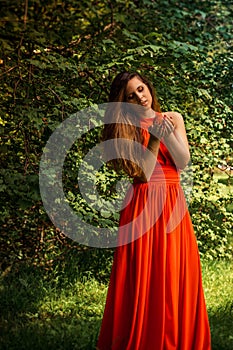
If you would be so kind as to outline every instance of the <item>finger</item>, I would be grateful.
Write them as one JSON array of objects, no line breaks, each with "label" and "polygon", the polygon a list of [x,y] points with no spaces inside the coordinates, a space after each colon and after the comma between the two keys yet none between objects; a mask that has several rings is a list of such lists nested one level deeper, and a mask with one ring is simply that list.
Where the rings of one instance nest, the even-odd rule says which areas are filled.
[{"label": "finger", "polygon": [[174,123],[171,117],[169,117],[165,116],[164,121],[165,123],[174,125]]},{"label": "finger", "polygon": [[169,121],[171,120],[165,119],[164,125],[165,125],[167,130],[171,132],[174,131],[174,127],[175,129],[173,122]]},{"label": "finger", "polygon": [[159,139],[161,140],[162,136],[163,138],[164,132],[164,128],[160,126],[153,126],[152,130],[151,128],[151,133]]}]

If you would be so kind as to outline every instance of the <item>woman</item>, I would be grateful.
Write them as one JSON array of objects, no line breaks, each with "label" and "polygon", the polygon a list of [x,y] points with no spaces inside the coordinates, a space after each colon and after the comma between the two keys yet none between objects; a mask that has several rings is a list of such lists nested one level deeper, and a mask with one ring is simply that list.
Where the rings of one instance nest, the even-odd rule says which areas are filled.
[{"label": "woman", "polygon": [[[114,150],[119,157],[111,161],[116,169],[122,169],[130,176],[134,178],[133,185],[127,194],[120,217],[119,236],[119,246],[116,248],[104,314],[97,346],[98,350],[210,350],[210,332],[202,285],[199,255],[194,232],[179,180],[179,172],[189,163],[190,153],[183,118],[179,113],[173,112],[161,113],[153,88],[147,80],[138,73],[123,72],[117,75],[112,84],[109,98],[109,102],[121,102],[110,104],[106,114],[104,140],[115,139]],[[122,139],[128,139],[128,148],[121,146]],[[134,146],[142,144],[140,148]]]}]

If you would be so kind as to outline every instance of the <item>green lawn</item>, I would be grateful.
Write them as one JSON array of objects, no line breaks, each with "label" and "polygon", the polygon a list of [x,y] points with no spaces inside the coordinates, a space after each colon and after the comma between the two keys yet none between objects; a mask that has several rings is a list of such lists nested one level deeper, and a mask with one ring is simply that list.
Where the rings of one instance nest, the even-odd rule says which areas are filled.
[{"label": "green lawn", "polygon": [[[0,336],[0,349],[15,350],[59,350],[84,349],[89,350],[94,349],[104,307],[107,285],[99,282],[92,276],[84,277],[70,280],[65,273],[44,273],[33,267],[9,274],[1,279],[1,287],[0,291],[1,309],[0,321],[1,325]],[[232,324],[233,310],[232,293],[233,287],[233,271],[231,262],[221,261],[215,262],[202,262],[203,280],[212,334],[213,350],[233,350]]]},{"label": "green lawn", "polygon": [[205,295],[209,317],[212,337],[212,344],[213,350],[228,350],[233,349],[233,291],[233,263],[229,261],[219,261],[215,262],[202,262],[202,268],[203,280]]}]

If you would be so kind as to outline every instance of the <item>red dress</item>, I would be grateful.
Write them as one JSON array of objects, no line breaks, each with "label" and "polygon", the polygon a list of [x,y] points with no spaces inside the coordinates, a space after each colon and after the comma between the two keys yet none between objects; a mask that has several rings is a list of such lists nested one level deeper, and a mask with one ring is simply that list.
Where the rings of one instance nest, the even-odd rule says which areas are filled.
[{"label": "red dress", "polygon": [[[179,174],[166,147],[161,143],[156,165],[150,181],[146,183],[135,181],[126,196],[126,203],[129,202],[122,211],[120,216],[119,237],[120,246],[116,248],[102,324],[96,349],[103,350],[211,350],[210,332],[202,285],[200,260],[195,235],[179,179]],[[153,119],[143,119],[140,124],[144,129],[152,124]],[[148,131],[143,129],[146,145],[149,138]]]}]

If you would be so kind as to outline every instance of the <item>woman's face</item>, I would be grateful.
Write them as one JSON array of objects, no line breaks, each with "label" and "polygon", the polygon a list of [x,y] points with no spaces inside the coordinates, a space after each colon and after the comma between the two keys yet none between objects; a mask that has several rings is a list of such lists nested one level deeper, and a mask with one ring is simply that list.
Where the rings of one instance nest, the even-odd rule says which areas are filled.
[{"label": "woman's face", "polygon": [[142,106],[147,110],[151,109],[152,103],[152,97],[149,89],[146,84],[141,81],[138,77],[133,77],[128,83],[126,87],[126,102],[129,103],[140,105]]}]

